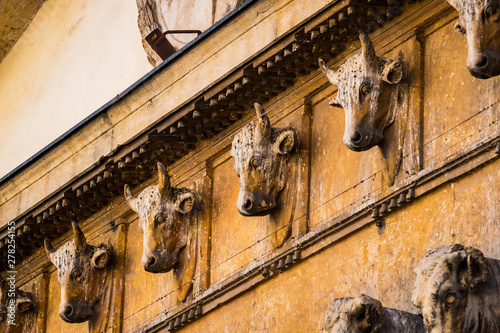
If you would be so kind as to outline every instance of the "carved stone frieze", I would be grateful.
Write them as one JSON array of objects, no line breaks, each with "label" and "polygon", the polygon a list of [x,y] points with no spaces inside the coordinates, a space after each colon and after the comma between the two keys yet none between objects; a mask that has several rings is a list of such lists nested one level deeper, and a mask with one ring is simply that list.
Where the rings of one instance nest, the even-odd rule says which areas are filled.
[{"label": "carved stone frieze", "polygon": [[424,333],[425,330],[422,318],[419,316],[408,312],[387,308],[382,306],[381,302],[366,295],[362,295],[357,297],[348,297],[335,299],[327,313],[322,329],[321,333],[374,333],[378,332],[391,333],[397,333],[401,332],[410,333]]},{"label": "carved stone frieze", "polygon": [[[386,167],[389,184],[393,183],[401,162],[407,109],[405,94],[407,87],[403,80],[404,74],[403,63],[399,60],[393,60],[382,57],[376,55],[372,41],[363,32],[359,36],[361,42],[362,52],[351,57],[335,71],[329,68],[323,60],[319,58],[319,66],[332,84],[338,87],[338,94],[329,104],[344,109],[345,113],[345,129],[343,139],[346,146],[353,151],[362,151],[370,149],[376,146],[380,147]],[[392,127],[392,133],[388,134],[388,127]]]},{"label": "carved stone frieze", "polygon": [[467,66],[471,74],[477,78],[486,79],[500,74],[500,0],[447,0],[447,2],[459,12],[459,18],[455,25],[456,31],[467,36],[468,50]]},{"label": "carved stone frieze", "polygon": [[0,332],[13,333],[32,332],[36,332],[35,323],[36,317],[35,313],[33,296],[30,292],[25,292],[14,287],[11,290],[12,281],[7,281],[0,276]]},{"label": "carved stone frieze", "polygon": [[89,331],[94,332],[100,331],[106,316],[103,310],[111,304],[110,295],[114,254],[112,247],[106,244],[95,246],[88,244],[84,235],[76,222],[72,222],[74,238],[55,250],[47,238],[45,242],[45,249],[51,261],[57,268],[57,278],[61,288],[61,302],[59,312],[60,318],[69,323],[77,323],[89,321]]},{"label": "carved stone frieze", "polygon": [[439,247],[428,252],[420,262],[415,270],[417,277],[412,298],[414,304],[421,309],[425,324],[428,332],[433,333],[441,332],[446,333],[458,332],[479,333],[500,333],[500,261],[484,257],[483,253],[477,249],[456,244]]},{"label": "carved stone frieze", "polygon": [[199,215],[198,205],[199,201],[195,193],[188,188],[176,188],[171,186],[169,176],[166,169],[162,163],[158,162],[158,184],[147,187],[137,197],[133,196],[128,185],[125,185],[125,197],[132,210],[139,214],[139,227],[144,236],[143,247],[143,255],[141,261],[145,270],[154,273],[168,272],[173,269],[179,287],[178,300],[183,302],[192,290],[192,283],[198,259],[197,250],[198,235],[197,231]]},{"label": "carved stone frieze", "polygon": [[[304,24],[274,47],[270,48],[250,65],[240,68],[238,72],[203,92],[203,96],[194,100],[162,120],[150,130],[139,135],[136,139],[105,156],[90,169],[63,188],[15,218],[16,228],[17,259],[20,263],[42,245],[45,236],[53,240],[71,229],[71,222],[84,220],[105,207],[112,199],[123,195],[122,189],[125,183],[136,185],[150,178],[155,172],[155,162],[160,161],[167,165],[174,163],[194,149],[199,141],[214,137],[218,133],[239,120],[244,112],[256,101],[266,102],[294,84],[298,79],[317,69],[317,57],[331,58],[340,55],[348,44],[357,38],[359,31],[373,32],[400,14],[407,5],[402,2],[372,1],[368,3],[357,0],[351,0],[344,3],[328,7],[320,16]],[[7,269],[7,229],[3,228],[0,237],[0,270]]]}]

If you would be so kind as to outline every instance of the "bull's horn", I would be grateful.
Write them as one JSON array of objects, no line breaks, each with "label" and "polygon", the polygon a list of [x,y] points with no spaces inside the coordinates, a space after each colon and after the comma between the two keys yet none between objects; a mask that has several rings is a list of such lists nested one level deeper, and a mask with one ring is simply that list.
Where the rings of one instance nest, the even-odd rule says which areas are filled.
[{"label": "bull's horn", "polygon": [[125,198],[131,209],[137,212],[137,200],[133,195],[128,184],[125,184],[124,187],[124,194]]},{"label": "bull's horn", "polygon": [[161,196],[170,196],[172,192],[171,184],[169,175],[164,165],[160,162],[157,163],[158,169],[158,174],[159,178],[158,187],[158,192],[159,190]]},{"label": "bull's horn", "polygon": [[48,238],[45,238],[44,241],[44,246],[47,254],[50,258],[50,255],[56,251],[50,242]]},{"label": "bull's horn", "polygon": [[254,103],[255,111],[256,109],[257,118],[256,137],[256,141],[257,143],[261,143],[271,137],[271,125],[269,119],[262,106],[258,103]]},{"label": "bull's horn", "polygon": [[76,222],[72,221],[72,225],[74,236],[74,242],[76,247],[79,248],[80,248],[86,245],[86,239],[83,232],[82,231]]},{"label": "bull's horn", "polygon": [[362,56],[368,64],[371,64],[375,58],[375,52],[373,44],[369,38],[368,37],[368,36],[363,33],[360,33],[359,37],[361,42],[362,50]]},{"label": "bull's horn", "polygon": [[337,74],[335,71],[328,67],[324,60],[322,58],[318,58],[318,61],[320,68],[325,74],[330,83],[334,85],[338,86],[340,82]]}]

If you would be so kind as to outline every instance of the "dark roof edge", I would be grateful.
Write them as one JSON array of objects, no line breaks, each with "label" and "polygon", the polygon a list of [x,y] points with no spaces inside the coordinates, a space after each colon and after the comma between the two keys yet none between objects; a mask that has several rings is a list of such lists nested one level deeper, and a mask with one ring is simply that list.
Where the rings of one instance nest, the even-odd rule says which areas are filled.
[{"label": "dark roof edge", "polygon": [[74,133],[105,112],[117,102],[136,90],[140,86],[158,73],[165,67],[188,51],[197,44],[217,30],[234,17],[240,14],[252,4],[259,0],[245,0],[240,7],[232,11],[182,48],[146,74],[127,88],[121,93],[106,103],[98,109],[78,123],[60,136],[19,165],[0,179],[0,186],[29,166],[69,137]]}]

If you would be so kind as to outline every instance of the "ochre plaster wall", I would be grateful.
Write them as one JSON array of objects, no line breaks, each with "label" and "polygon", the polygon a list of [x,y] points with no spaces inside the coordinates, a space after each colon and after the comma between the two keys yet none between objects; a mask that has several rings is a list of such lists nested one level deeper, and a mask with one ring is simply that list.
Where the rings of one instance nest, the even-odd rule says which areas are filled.
[{"label": "ochre plaster wall", "polygon": [[134,1],[111,0],[107,1],[86,0],[82,1],[56,0],[47,0],[17,43],[0,65],[0,98],[1,102],[0,119],[0,149],[3,157],[0,162],[0,177],[6,174],[96,110],[145,74],[151,69],[141,44],[141,40],[137,26],[137,7]]},{"label": "ochre plaster wall", "polygon": [[[379,299],[385,306],[416,312],[411,300],[416,264],[428,250],[441,245],[458,243],[479,248],[487,256],[500,259],[500,215],[500,160],[492,157],[491,161],[457,178],[451,178],[456,168],[449,171],[450,180],[425,192],[421,186],[418,198],[384,217],[379,227],[373,221],[339,239],[298,264],[229,301],[183,328],[182,332],[319,332],[327,309],[334,298],[367,294]],[[377,52],[393,59],[400,56],[408,66],[409,93],[406,108],[411,124],[407,129],[402,167],[394,188],[405,186],[427,172],[432,171],[500,134],[497,87],[500,79],[476,80],[465,68],[466,38],[457,34],[452,29],[456,13],[444,12],[433,24],[417,33],[395,34],[389,30],[372,35]],[[275,98],[263,104],[274,127],[295,126],[301,142],[296,154],[297,178],[300,184],[291,196],[296,202],[292,236],[285,244],[285,248],[340,221],[343,214],[350,214],[361,206],[368,212],[376,197],[392,191],[380,172],[382,165],[378,148],[358,153],[348,150],[342,142],[344,127],[344,110],[328,106],[328,101],[336,95],[336,88],[328,84],[318,69]],[[200,235],[202,257],[195,277],[204,276],[205,282],[196,282],[195,300],[214,294],[236,275],[270,258],[282,249],[276,249],[269,217],[241,217],[235,207],[239,183],[229,151],[232,137],[243,126],[255,118],[252,110],[240,121],[169,168],[174,186],[187,186],[203,194],[204,223]],[[142,235],[138,228],[137,218],[120,197],[98,215],[81,223],[107,225],[123,215],[127,225],[127,247],[123,254],[123,310],[121,317],[122,332],[135,332],[153,322],[162,320],[189,303],[177,304],[177,288],[172,273],[154,274],[145,272],[140,262],[142,254]],[[80,325],[67,326],[57,315],[59,295],[53,272],[50,277],[47,332],[79,331]],[[208,62],[189,78],[201,77],[213,62]],[[289,207],[292,203],[280,196],[280,203]],[[336,59],[329,64],[335,67],[345,59]],[[129,100],[121,107],[135,109]],[[248,35],[254,43],[267,44]],[[159,102],[154,102],[143,108],[150,109]],[[141,187],[157,182],[154,178]],[[96,242],[102,236],[94,231]],[[354,45],[346,53],[358,50]]]},{"label": "ochre plaster wall", "polygon": [[352,234],[295,267],[268,281],[223,307],[187,326],[182,332],[319,332],[327,309],[335,298],[358,295],[364,293],[379,299],[386,306],[413,312],[418,310],[411,305],[411,294],[415,277],[413,270],[418,262],[429,249],[445,244],[460,243],[482,249],[486,256],[500,259],[500,248],[497,243],[500,236],[498,205],[500,198],[500,161],[496,162],[473,174],[443,187],[424,198],[410,204],[403,210],[387,218],[385,229],[380,233],[376,225],[372,224]]}]

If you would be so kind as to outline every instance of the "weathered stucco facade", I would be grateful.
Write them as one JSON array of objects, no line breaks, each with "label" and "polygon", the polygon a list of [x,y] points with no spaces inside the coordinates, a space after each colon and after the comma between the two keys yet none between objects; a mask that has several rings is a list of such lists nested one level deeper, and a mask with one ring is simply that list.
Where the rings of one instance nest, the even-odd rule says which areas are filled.
[{"label": "weathered stucco facade", "polygon": [[[412,302],[417,264],[431,248],[458,243],[480,249],[486,257],[500,259],[500,114],[498,100],[500,78],[476,79],[467,68],[467,39],[453,28],[459,12],[442,0],[424,0],[415,2],[302,0],[255,0],[237,4],[234,11],[151,72],[42,155],[6,177],[0,183],[0,251],[4,278],[8,278],[8,223],[15,220],[16,262],[16,287],[33,295],[32,332],[87,332],[88,322],[70,324],[60,319],[61,293],[57,270],[47,256],[42,242],[47,237],[56,250],[75,237],[70,222],[76,220],[90,245],[106,244],[114,250],[110,277],[106,279],[106,294],[91,321],[91,332],[320,332],[333,299],[365,294],[379,300],[384,307],[420,314]],[[346,91],[329,81],[317,63],[320,56],[334,71],[361,52],[360,31],[372,42],[376,56],[400,63],[400,72],[393,120],[384,130],[381,143],[363,151],[351,151],[344,142],[346,104],[338,106],[337,90]],[[124,198],[125,183],[134,199],[158,188],[158,198],[169,197],[168,209],[196,216],[189,220],[190,240],[177,257],[193,278],[178,277],[179,268],[154,274],[145,270],[149,260],[142,248],[147,232],[146,214]],[[244,131],[254,147],[268,144],[264,152],[283,163],[276,175],[285,175],[270,215],[252,216],[256,203],[247,200],[239,185],[255,181],[235,172],[235,152],[241,145]],[[43,110],[39,96],[27,93],[24,99],[13,96],[5,105],[9,117],[17,117],[25,102]],[[0,65],[0,79],[12,61],[8,55]],[[142,65],[147,57],[138,38],[134,51],[141,51]],[[278,136],[292,127],[293,139]],[[46,112],[67,112],[65,104]],[[169,173],[159,173],[157,161],[164,164]],[[249,164],[254,168],[264,167],[263,159]],[[192,193],[193,199],[184,207],[185,193]],[[1,84],[0,97],[11,90]],[[138,30],[135,16],[129,27]],[[235,137],[242,139],[239,145],[232,143]],[[236,169],[248,173],[248,165]],[[1,137],[12,135],[2,129]]]}]

